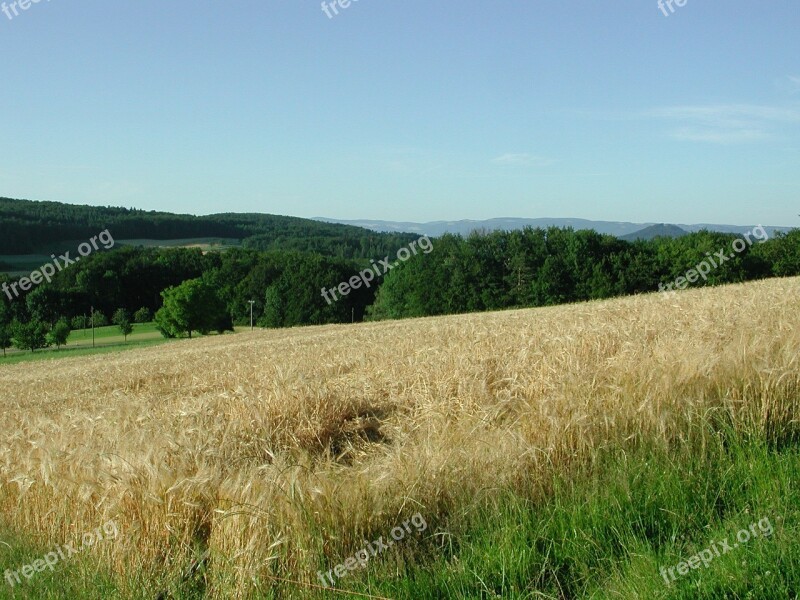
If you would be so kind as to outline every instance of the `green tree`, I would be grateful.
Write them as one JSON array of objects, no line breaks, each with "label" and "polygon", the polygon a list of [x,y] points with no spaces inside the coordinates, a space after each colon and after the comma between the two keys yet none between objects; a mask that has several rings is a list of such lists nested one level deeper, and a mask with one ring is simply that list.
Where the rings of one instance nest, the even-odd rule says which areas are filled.
[{"label": "green tree", "polygon": [[69,322],[64,317],[55,323],[47,334],[46,339],[49,345],[56,345],[58,351],[62,345],[66,345],[71,330]]},{"label": "green tree", "polygon": [[[358,277],[359,264],[329,259],[325,257],[299,253],[288,253],[282,256],[282,273],[262,292],[264,301],[262,317],[257,322],[265,327],[289,327],[301,325],[346,322],[363,319],[365,307],[373,300],[376,281],[370,282],[370,287],[366,287]],[[326,300],[322,293],[323,288],[333,288],[341,282],[350,282],[353,278],[358,279],[356,287],[352,287],[347,294],[337,293],[336,299],[331,293]]]},{"label": "green tree", "polygon": [[84,315],[79,315],[72,318],[70,322],[72,330],[78,330],[85,329],[90,322],[88,318]]},{"label": "green tree", "polygon": [[274,328],[282,326],[283,322],[283,315],[285,311],[281,292],[277,285],[271,285],[266,289],[263,316],[259,322],[267,327]]},{"label": "green tree", "polygon": [[127,337],[133,330],[133,325],[131,321],[130,314],[123,308],[118,308],[115,312],[112,318],[112,321],[119,329],[123,333],[124,341],[127,341]]},{"label": "green tree", "polygon": [[4,358],[6,355],[6,349],[12,346],[11,324],[12,314],[9,306],[3,298],[0,298],[0,348],[2,346]]},{"label": "green tree", "polygon": [[13,345],[20,350],[31,350],[32,354],[37,349],[45,348],[49,345],[47,339],[47,326],[39,320],[32,320],[25,323],[18,321],[13,322],[11,328]]},{"label": "green tree", "polygon": [[774,234],[774,238],[765,243],[760,243],[761,239],[753,245],[751,254],[754,259],[759,259],[761,269],[757,270],[751,266],[751,275],[757,277],[774,276],[783,277],[800,275],[800,229],[795,229],[789,232]]},{"label": "green tree", "polygon": [[93,323],[94,328],[107,326],[109,323],[107,318],[102,312],[95,310],[92,315],[90,319],[90,325]]},{"label": "green tree", "polygon": [[46,284],[42,284],[28,293],[25,299],[26,306],[31,319],[45,323],[52,324],[56,322],[64,312],[64,308],[62,305],[63,298],[56,289]]},{"label": "green tree", "polygon": [[162,307],[154,314],[154,321],[156,329],[166,338],[175,338],[183,331],[184,323],[173,316],[172,312]]},{"label": "green tree", "polygon": [[152,319],[152,314],[150,310],[146,307],[142,307],[134,313],[133,317],[133,321],[137,323],[149,323]]},{"label": "green tree", "polygon": [[0,348],[2,346],[4,358],[6,355],[6,349],[12,347],[12,337],[10,325],[5,323],[0,323]]},{"label": "green tree", "polygon": [[[205,334],[225,326],[227,309],[218,296],[213,286],[201,279],[194,279],[183,282],[180,286],[168,288],[162,292],[163,306],[155,315],[156,326],[165,337],[174,337],[186,333],[191,339],[193,330]],[[227,320],[231,319],[228,314]]]},{"label": "green tree", "polygon": [[555,254],[547,257],[533,284],[534,300],[538,306],[562,304],[572,300],[572,293],[575,287],[566,260],[560,255]]}]

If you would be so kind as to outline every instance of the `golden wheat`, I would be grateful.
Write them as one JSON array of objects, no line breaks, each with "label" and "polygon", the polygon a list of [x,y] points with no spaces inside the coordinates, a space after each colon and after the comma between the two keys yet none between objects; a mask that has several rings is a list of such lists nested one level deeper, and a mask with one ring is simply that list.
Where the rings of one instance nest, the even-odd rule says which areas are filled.
[{"label": "golden wheat", "polygon": [[559,307],[394,322],[265,331],[184,341],[124,353],[0,367],[0,506],[6,525],[57,544],[114,518],[121,532],[116,543],[96,546],[92,558],[120,573],[179,573],[187,567],[193,549],[209,550],[216,561],[210,594],[246,595],[254,583],[278,575],[313,583],[315,570],[350,554],[363,541],[396,525],[400,516],[420,511],[431,523],[506,489],[522,494],[545,493],[549,474],[592,459],[599,448],[640,443],[677,443],[708,411],[723,411],[741,427],[768,430],[792,426],[798,409],[800,337],[800,279],[786,279],[683,292],[672,298],[653,295]]}]

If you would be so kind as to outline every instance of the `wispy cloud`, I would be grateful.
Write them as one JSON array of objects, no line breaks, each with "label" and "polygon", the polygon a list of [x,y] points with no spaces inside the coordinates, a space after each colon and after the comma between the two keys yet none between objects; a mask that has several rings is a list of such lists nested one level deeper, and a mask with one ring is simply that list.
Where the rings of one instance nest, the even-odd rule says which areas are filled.
[{"label": "wispy cloud", "polygon": [[493,164],[509,166],[519,166],[542,167],[551,165],[554,161],[549,158],[526,153],[508,153],[490,160]]},{"label": "wispy cloud", "polygon": [[748,129],[730,130],[727,131],[719,130],[685,127],[671,131],[670,136],[675,139],[685,141],[701,142],[723,144],[742,143],[760,141],[768,139],[770,136],[762,130]]},{"label": "wispy cloud", "polygon": [[783,125],[800,124],[800,109],[760,105],[733,104],[729,105],[685,106],[661,107],[644,112],[645,117],[675,122],[677,126],[668,133],[677,140],[723,144],[755,142],[773,138],[776,126]]}]

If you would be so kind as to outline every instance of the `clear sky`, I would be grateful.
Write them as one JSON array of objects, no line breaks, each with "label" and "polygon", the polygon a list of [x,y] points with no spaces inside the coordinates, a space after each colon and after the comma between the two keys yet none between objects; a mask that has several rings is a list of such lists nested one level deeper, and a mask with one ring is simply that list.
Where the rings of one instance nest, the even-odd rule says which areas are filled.
[{"label": "clear sky", "polygon": [[800,3],[796,0],[688,0],[685,6],[659,9],[657,0],[494,0],[358,0],[329,19],[318,0],[153,1],[45,0],[0,14],[0,196],[206,214],[227,211],[415,221],[525,217],[565,217],[642,222],[800,225]]}]

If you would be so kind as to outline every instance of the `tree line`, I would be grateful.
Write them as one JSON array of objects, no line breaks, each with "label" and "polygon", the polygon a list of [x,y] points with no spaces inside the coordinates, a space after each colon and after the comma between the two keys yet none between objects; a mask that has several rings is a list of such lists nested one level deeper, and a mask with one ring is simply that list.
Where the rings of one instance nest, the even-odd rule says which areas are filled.
[{"label": "tree line", "polygon": [[[7,332],[13,323],[19,337],[23,324],[37,324],[36,339],[40,340],[62,321],[73,327],[94,308],[95,319],[111,318],[119,313],[154,315],[157,326],[166,337],[228,331],[235,325],[249,325],[252,299],[255,323],[266,328],[449,314],[558,304],[657,291],[660,283],[672,282],[712,253],[729,248],[739,236],[705,231],[679,237],[630,242],[591,231],[575,231],[569,228],[529,229],[507,232],[476,233],[466,237],[446,235],[433,240],[433,251],[402,262],[369,288],[362,287],[329,305],[320,292],[346,281],[367,265],[367,260],[336,257],[308,251],[235,248],[222,252],[203,252],[198,249],[167,249],[124,247],[92,255],[56,275],[52,282],[41,284],[14,301],[0,296],[0,323]],[[800,275],[800,231],[795,230],[747,248],[713,270],[694,286],[739,282],[768,277]]]},{"label": "tree line", "polygon": [[[712,254],[721,250],[729,252],[738,235],[703,231],[676,238],[661,237],[630,242],[592,231],[555,228],[471,234],[466,238],[447,234],[435,241],[434,252],[425,257],[417,257],[389,273],[367,315],[373,319],[413,317],[560,304],[659,291],[659,285],[673,282]],[[768,277],[800,275],[800,230],[795,230],[749,246],[716,268],[693,286],[735,283]]]},{"label": "tree line", "polygon": [[38,202],[0,198],[0,254],[17,255],[38,253],[43,249],[78,240],[82,241],[99,232],[109,229],[116,240],[154,239],[163,240],[198,238],[228,238],[240,240],[245,247],[260,250],[288,250],[317,253],[342,258],[368,258],[378,254],[395,251],[416,237],[412,234],[398,233],[379,233],[358,227],[276,215],[227,213],[207,216],[184,215],[124,208],[69,205],[55,202]]}]

